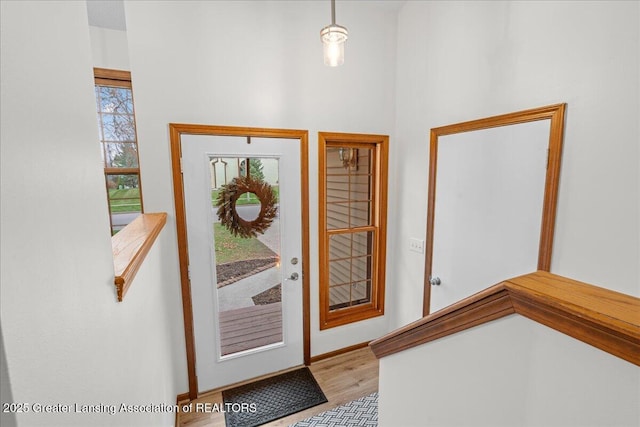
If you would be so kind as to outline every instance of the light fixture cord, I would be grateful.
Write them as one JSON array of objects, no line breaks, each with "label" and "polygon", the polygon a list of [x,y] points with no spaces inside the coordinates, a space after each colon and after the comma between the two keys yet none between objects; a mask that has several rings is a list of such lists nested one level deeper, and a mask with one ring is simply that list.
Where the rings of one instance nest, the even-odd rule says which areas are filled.
[{"label": "light fixture cord", "polygon": [[331,0],[331,19],[332,25],[335,25],[335,0]]}]

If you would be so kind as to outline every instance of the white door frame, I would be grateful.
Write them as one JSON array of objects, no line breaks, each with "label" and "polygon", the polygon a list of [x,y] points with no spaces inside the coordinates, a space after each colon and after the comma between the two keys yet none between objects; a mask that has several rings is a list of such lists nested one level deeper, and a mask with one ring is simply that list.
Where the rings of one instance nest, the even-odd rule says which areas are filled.
[{"label": "white door frame", "polygon": [[298,140],[300,145],[301,192],[300,198],[302,217],[302,254],[303,318],[303,356],[305,365],[310,365],[310,292],[309,269],[309,210],[308,203],[309,199],[308,190],[308,131],[302,130],[238,127],[169,123],[172,163],[172,168],[178,245],[180,269],[187,363],[189,386],[188,399],[194,399],[198,397],[198,388],[196,372],[195,342],[191,293],[191,287],[188,270],[189,260],[187,238],[184,186],[182,171],[181,135],[185,134],[198,135],[233,136],[291,139]]},{"label": "white door frame", "polygon": [[564,127],[564,113],[567,105],[563,103],[459,123],[430,129],[430,151],[428,185],[428,200],[423,303],[423,316],[427,316],[430,312],[431,298],[431,288],[430,279],[432,274],[434,230],[434,219],[436,196],[437,157],[438,149],[438,138],[442,136],[497,127],[542,120],[550,120],[550,129],[548,149],[548,161],[545,185],[543,206],[541,214],[541,227],[537,270],[550,271],[555,222]]}]

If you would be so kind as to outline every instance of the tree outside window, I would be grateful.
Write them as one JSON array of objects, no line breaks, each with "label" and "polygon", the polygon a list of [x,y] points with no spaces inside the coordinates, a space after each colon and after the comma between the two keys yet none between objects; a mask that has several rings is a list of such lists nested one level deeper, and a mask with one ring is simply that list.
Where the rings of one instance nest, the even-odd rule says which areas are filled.
[{"label": "tree outside window", "polygon": [[105,181],[110,216],[112,235],[136,218],[143,210],[136,132],[133,97],[130,73],[125,71],[100,69],[94,69],[97,112],[102,158],[104,163]]}]

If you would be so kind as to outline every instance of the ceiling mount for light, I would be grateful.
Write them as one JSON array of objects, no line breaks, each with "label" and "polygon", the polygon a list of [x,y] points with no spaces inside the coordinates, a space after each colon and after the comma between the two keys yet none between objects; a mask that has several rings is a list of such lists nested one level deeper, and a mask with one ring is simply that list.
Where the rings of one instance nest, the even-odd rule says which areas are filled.
[{"label": "ceiling mount for light", "polygon": [[320,33],[321,39],[323,44],[324,60],[324,64],[333,67],[341,65],[344,63],[344,45],[348,37],[348,32],[345,27],[335,24],[335,0],[331,0],[331,25],[323,28]]}]

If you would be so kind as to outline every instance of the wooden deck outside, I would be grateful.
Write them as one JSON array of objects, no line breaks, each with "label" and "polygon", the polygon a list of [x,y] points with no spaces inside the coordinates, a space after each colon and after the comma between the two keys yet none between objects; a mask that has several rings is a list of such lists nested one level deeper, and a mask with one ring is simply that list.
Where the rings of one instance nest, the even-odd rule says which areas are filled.
[{"label": "wooden deck outside", "polygon": [[270,304],[253,306],[221,312],[219,317],[220,323],[221,345],[221,351],[222,355],[227,355],[280,342],[282,341],[282,304],[280,302]]}]

